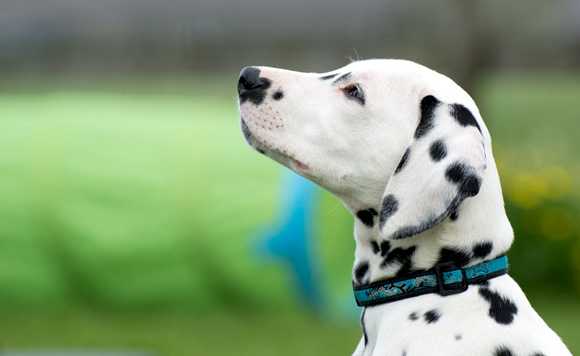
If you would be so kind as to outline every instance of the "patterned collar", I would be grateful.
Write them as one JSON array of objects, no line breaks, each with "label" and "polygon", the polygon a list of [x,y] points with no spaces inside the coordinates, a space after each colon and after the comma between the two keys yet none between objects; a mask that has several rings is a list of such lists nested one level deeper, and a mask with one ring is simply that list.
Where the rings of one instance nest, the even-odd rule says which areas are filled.
[{"label": "patterned collar", "polygon": [[508,269],[507,257],[503,256],[493,260],[484,262],[466,269],[458,268],[453,262],[437,264],[434,268],[402,277],[398,277],[376,282],[368,285],[354,285],[354,294],[358,306],[367,306],[381,304],[430,293],[437,293],[443,296],[465,292],[470,284],[477,284],[507,273]]}]

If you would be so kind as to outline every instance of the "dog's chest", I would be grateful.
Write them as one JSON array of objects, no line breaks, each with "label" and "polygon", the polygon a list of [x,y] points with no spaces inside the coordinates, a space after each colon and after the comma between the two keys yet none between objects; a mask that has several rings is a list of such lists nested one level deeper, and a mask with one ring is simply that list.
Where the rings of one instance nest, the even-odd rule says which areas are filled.
[{"label": "dog's chest", "polygon": [[521,291],[509,276],[502,276],[482,285],[472,285],[465,293],[444,297],[434,294],[430,294],[366,308],[362,311],[361,322],[364,334],[358,349],[355,356],[382,355],[481,355],[548,355],[547,351],[560,347],[560,340],[546,325],[531,307]]}]

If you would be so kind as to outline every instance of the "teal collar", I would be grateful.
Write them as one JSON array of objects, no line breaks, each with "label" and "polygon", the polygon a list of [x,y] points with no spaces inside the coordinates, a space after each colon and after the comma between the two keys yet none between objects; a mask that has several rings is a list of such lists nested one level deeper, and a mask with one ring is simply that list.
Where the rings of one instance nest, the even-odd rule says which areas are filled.
[{"label": "teal collar", "polygon": [[434,268],[402,277],[398,277],[377,282],[367,285],[354,285],[354,294],[358,306],[367,306],[386,303],[429,293],[437,293],[443,296],[465,292],[470,284],[477,284],[507,273],[508,267],[507,257],[503,256],[496,259],[479,264],[465,269],[459,268],[453,262],[437,264]]}]

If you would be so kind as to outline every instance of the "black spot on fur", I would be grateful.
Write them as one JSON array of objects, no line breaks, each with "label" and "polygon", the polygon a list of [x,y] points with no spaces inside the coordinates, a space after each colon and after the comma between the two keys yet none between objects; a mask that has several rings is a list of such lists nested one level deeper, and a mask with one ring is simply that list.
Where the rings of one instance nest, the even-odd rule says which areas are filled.
[{"label": "black spot on fur", "polygon": [[380,246],[381,256],[383,257],[387,255],[390,251],[391,247],[391,245],[390,241],[386,240],[385,240],[381,242]]},{"label": "black spot on fur", "polygon": [[332,84],[335,85],[340,83],[341,82],[349,80],[352,76],[352,73],[350,72],[344,74],[335,80],[334,80]]},{"label": "black spot on fur", "polygon": [[357,212],[357,217],[367,226],[372,228],[374,225],[374,217],[378,215],[377,211],[372,208],[364,210],[361,210]]},{"label": "black spot on fur", "polygon": [[545,354],[540,352],[535,352],[537,353],[534,353],[530,356],[545,356]]},{"label": "black spot on fur", "polygon": [[458,162],[455,162],[448,167],[446,171],[446,178],[451,182],[457,184],[461,183],[464,179],[467,172],[467,168],[466,165]]},{"label": "black spot on fur", "polygon": [[397,174],[403,169],[407,162],[410,154],[410,148],[407,148],[394,173],[395,174]]},{"label": "black spot on fur", "polygon": [[374,254],[378,254],[380,252],[380,248],[378,244],[375,240],[371,240],[371,248]]},{"label": "black spot on fur", "polygon": [[433,118],[435,110],[440,103],[434,96],[429,95],[423,98],[420,105],[421,113],[420,121],[416,130],[414,134],[415,139],[419,139],[428,133],[434,126]]},{"label": "black spot on fur", "polygon": [[464,251],[452,248],[442,248],[439,255],[439,259],[437,263],[443,263],[454,262],[457,267],[463,267],[467,265],[471,260],[471,255]]},{"label": "black spot on fur", "polygon": [[438,162],[445,158],[447,154],[447,149],[445,143],[443,139],[441,139],[433,142],[430,147],[430,155],[433,161]]},{"label": "black spot on fur", "polygon": [[473,256],[477,258],[484,258],[488,256],[492,250],[493,246],[492,242],[485,242],[477,244],[473,247]]},{"label": "black spot on fur", "polygon": [[463,337],[463,334],[460,333],[455,335],[455,340],[457,341],[461,341]]},{"label": "black spot on fur", "polygon": [[322,80],[328,80],[333,78],[337,76],[338,74],[339,73],[336,73],[332,74],[320,77],[319,79]]},{"label": "black spot on fur", "polygon": [[479,178],[475,174],[471,173],[469,167],[465,164],[459,162],[455,162],[447,168],[445,175],[448,181],[459,185],[459,191],[462,196],[467,197],[475,196],[479,191],[481,183]]},{"label": "black spot on fur", "polygon": [[419,318],[418,314],[416,312],[412,312],[409,316],[409,320],[413,321],[417,321]]},{"label": "black spot on fur", "polygon": [[480,179],[476,176],[472,174],[467,177],[461,185],[460,187],[460,191],[464,196],[471,197],[477,195],[479,191],[481,184]]},{"label": "black spot on fur", "polygon": [[452,212],[449,217],[451,220],[452,221],[456,221],[458,219],[459,215],[457,211],[458,210],[456,210]]},{"label": "black spot on fur", "polygon": [[366,261],[364,261],[359,263],[356,267],[354,272],[355,278],[355,279],[358,283],[362,282],[362,281],[369,269],[369,263]]},{"label": "black spot on fur", "polygon": [[518,311],[517,307],[508,297],[503,297],[497,293],[492,291],[486,287],[480,287],[479,292],[480,296],[484,299],[490,304],[489,315],[492,318],[498,323],[503,325],[507,325],[513,322],[514,318]]},{"label": "black spot on fur", "polygon": [[401,269],[397,273],[396,275],[399,276],[406,274],[411,270],[412,266],[411,259],[416,249],[415,245],[407,249],[397,248],[388,253],[386,257],[381,264],[381,267],[384,268],[393,264],[397,263],[401,265]]},{"label": "black spot on fur", "polygon": [[403,356],[407,356],[407,351],[408,350],[404,349],[403,348],[401,356],[402,355]]},{"label": "black spot on fur", "polygon": [[255,95],[250,98],[251,102],[258,106],[262,104],[266,96],[266,94],[264,93],[260,93]]},{"label": "black spot on fur", "polygon": [[388,220],[393,214],[397,212],[399,203],[393,194],[389,194],[383,199],[382,206],[379,219],[380,227],[382,229]]},{"label": "black spot on fur", "polygon": [[368,337],[365,322],[365,316],[366,308],[363,308],[363,309],[360,320],[361,326],[363,332],[365,347],[368,343]]},{"label": "black spot on fur", "polygon": [[283,91],[279,90],[278,90],[272,94],[272,99],[277,101],[281,100],[284,96],[284,95]]},{"label": "black spot on fur", "polygon": [[461,126],[467,127],[468,126],[473,126],[477,128],[481,134],[481,129],[475,118],[471,112],[471,111],[462,105],[458,104],[451,105],[451,114]]},{"label": "black spot on fur", "polygon": [[504,346],[498,346],[494,351],[493,356],[514,356],[514,355],[510,349]]},{"label": "black spot on fur", "polygon": [[428,311],[424,314],[425,321],[429,324],[434,323],[438,321],[441,315],[439,313],[436,309]]}]

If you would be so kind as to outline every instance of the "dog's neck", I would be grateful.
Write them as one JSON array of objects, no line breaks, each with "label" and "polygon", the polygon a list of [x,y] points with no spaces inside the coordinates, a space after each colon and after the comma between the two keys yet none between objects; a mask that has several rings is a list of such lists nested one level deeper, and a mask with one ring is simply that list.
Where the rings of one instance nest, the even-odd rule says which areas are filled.
[{"label": "dog's neck", "polygon": [[[412,272],[431,269],[438,263],[453,262],[458,266],[469,267],[505,254],[513,240],[513,231],[505,213],[501,191],[484,187],[477,196],[465,200],[457,210],[437,226],[414,236],[398,240],[387,240],[381,233],[379,226],[380,205],[378,203],[371,207],[360,204],[356,206],[344,203],[355,217],[355,239],[356,243],[355,260],[353,268],[353,280],[355,284],[366,284],[398,276],[403,276]],[[485,179],[495,181],[490,184],[499,186],[499,179],[496,172]]]}]

